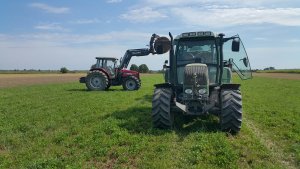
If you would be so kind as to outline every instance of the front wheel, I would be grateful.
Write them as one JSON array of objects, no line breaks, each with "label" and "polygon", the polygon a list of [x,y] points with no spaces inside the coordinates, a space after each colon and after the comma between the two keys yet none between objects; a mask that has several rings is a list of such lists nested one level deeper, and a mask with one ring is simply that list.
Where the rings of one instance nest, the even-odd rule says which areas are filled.
[{"label": "front wheel", "polygon": [[227,89],[221,91],[222,107],[221,113],[220,116],[220,120],[221,130],[227,132],[231,132],[229,133],[235,134],[239,132],[241,128],[242,120],[242,96],[240,90],[233,90]]},{"label": "front wheel", "polygon": [[137,90],[139,89],[141,85],[140,81],[137,77],[133,76],[130,76],[128,77],[124,80],[122,86],[123,84],[123,89],[126,90],[132,91],[133,90]]},{"label": "front wheel", "polygon": [[153,126],[154,128],[167,129],[172,129],[173,127],[174,119],[174,115],[171,111],[172,90],[173,89],[167,88],[156,88],[154,91],[154,93],[152,103],[152,118]]}]

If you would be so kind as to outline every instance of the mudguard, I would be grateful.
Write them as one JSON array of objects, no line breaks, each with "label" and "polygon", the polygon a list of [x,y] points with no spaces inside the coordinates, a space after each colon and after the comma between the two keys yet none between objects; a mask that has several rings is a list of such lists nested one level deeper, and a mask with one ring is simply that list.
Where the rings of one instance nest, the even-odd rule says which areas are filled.
[{"label": "mudguard", "polygon": [[241,85],[242,84],[223,84],[219,87],[222,89],[228,89],[239,90],[239,89]]},{"label": "mudguard", "polygon": [[112,79],[112,76],[108,73],[106,69],[100,68],[93,68],[95,69],[90,69],[90,73],[91,72],[95,70],[98,70],[104,73],[108,78],[108,79]]},{"label": "mudguard", "polygon": [[86,81],[86,77],[80,77],[79,82],[81,83],[85,83]]},{"label": "mudguard", "polygon": [[160,84],[155,84],[154,86],[157,88],[173,88],[173,85],[170,83],[162,83]]}]

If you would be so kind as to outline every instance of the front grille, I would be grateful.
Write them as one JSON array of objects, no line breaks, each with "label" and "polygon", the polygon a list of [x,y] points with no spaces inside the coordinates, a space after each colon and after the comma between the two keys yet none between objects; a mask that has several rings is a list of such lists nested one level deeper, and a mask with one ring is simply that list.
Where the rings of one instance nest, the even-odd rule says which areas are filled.
[{"label": "front grille", "polygon": [[189,64],[185,66],[184,73],[184,85],[191,85],[196,87],[198,85],[208,85],[209,81],[208,80],[208,69],[206,65],[204,64],[194,63],[196,64]]}]

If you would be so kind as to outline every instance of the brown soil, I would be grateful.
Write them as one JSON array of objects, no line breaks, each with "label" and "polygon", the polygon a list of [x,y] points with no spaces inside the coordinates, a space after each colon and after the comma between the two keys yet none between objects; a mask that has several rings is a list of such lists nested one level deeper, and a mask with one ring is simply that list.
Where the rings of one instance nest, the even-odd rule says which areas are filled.
[{"label": "brown soil", "polygon": [[[74,82],[78,82],[79,78],[86,75],[86,74],[82,73],[80,73],[75,74],[0,74],[0,88],[9,87],[40,84],[59,83]],[[285,79],[300,80],[300,74],[282,73],[254,73],[253,76],[258,77],[263,77],[276,78]],[[141,76],[148,76],[151,74],[141,74]]]},{"label": "brown soil", "polygon": [[0,74],[0,88],[9,87],[21,86],[28,85],[42,84],[57,83],[76,82],[76,81],[79,82],[79,78],[86,75],[87,74]]},{"label": "brown soil", "polygon": [[283,79],[289,79],[296,80],[300,80],[300,74],[288,73],[254,73],[253,76],[260,77],[278,78]]}]

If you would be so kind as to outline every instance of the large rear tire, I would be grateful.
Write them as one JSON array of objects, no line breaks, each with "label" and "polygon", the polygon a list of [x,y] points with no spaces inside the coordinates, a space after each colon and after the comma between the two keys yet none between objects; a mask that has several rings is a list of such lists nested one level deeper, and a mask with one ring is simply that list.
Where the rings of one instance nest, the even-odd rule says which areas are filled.
[{"label": "large rear tire", "polygon": [[88,90],[95,91],[99,91],[107,89],[108,83],[108,78],[105,73],[102,73],[104,72],[97,70],[95,70],[93,71],[87,75],[86,80],[86,88],[87,86]]},{"label": "large rear tire", "polygon": [[156,88],[154,91],[154,93],[152,103],[152,118],[153,126],[154,128],[167,129],[172,129],[173,127],[174,119],[174,115],[171,111],[171,104],[172,94],[172,90],[168,88]]},{"label": "large rear tire", "polygon": [[240,131],[242,122],[242,96],[240,90],[233,90],[227,89],[221,91],[222,108],[220,116],[220,120],[221,130],[227,132],[234,134],[236,134]]},{"label": "large rear tire", "polygon": [[141,82],[140,81],[137,77],[133,76],[130,76],[125,79],[124,80],[122,86],[123,84],[123,89],[126,90],[130,91],[134,90],[138,90],[141,86]]},{"label": "large rear tire", "polygon": [[111,87],[111,83],[108,83],[108,84],[105,90],[107,90]]}]

